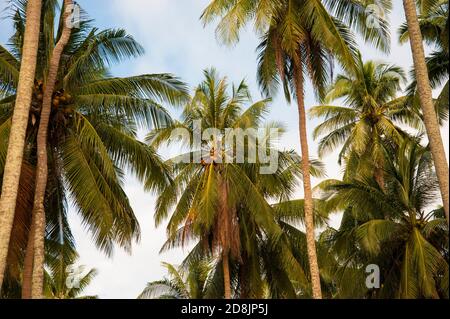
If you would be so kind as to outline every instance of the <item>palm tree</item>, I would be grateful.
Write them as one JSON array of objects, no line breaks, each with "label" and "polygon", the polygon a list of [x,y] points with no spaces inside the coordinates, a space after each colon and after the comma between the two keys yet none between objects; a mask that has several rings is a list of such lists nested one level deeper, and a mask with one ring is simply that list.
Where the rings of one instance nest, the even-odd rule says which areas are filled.
[{"label": "palm tree", "polygon": [[[194,146],[188,153],[174,158],[174,183],[166,188],[159,196],[155,216],[158,225],[169,213],[170,208],[175,207],[168,224],[168,239],[161,251],[196,241],[195,247],[186,260],[187,264],[198,259],[215,257],[217,250],[220,252],[214,277],[214,282],[224,282],[219,288],[216,284],[214,295],[228,298],[232,296],[251,297],[261,296],[261,289],[264,285],[258,268],[262,256],[267,256],[265,273],[272,272],[272,284],[289,285],[289,281],[278,281],[277,272],[282,266],[285,272],[289,272],[289,256],[280,252],[273,248],[280,238],[281,228],[276,224],[273,210],[268,203],[270,199],[278,201],[287,199],[295,189],[297,180],[301,175],[300,166],[301,158],[293,152],[282,152],[270,147],[269,152],[278,154],[277,169],[271,174],[260,174],[260,168],[266,164],[256,157],[256,162],[250,161],[250,156],[247,152],[243,161],[219,162],[217,158],[210,159],[216,154],[210,150],[217,145],[204,142],[202,146],[204,158],[200,163],[178,163],[181,157],[194,158],[202,152]],[[195,121],[201,121],[201,128],[216,128],[226,137],[226,128],[245,129],[258,128],[268,107],[268,100],[259,101],[244,110],[244,104],[250,101],[248,89],[244,82],[233,88],[232,95],[228,96],[226,92],[227,82],[223,79],[219,79],[215,71],[205,71],[206,79],[198,88],[191,103],[185,107],[182,121],[171,126],[151,133],[148,138],[156,145],[166,142],[175,128],[185,128],[188,133],[181,141],[189,146],[194,133]],[[316,176],[322,175],[320,162],[311,161],[312,173]],[[269,250],[285,259],[280,264],[270,262]],[[230,258],[226,259],[221,240],[228,241]],[[232,217],[223,216],[224,201],[232,212]],[[267,127],[280,127],[275,122]],[[270,135],[265,138],[271,145]],[[265,245],[265,252],[260,249],[261,245]],[[279,291],[279,296],[286,296],[283,292]],[[230,150],[224,149],[225,153],[229,154]],[[307,279],[303,276],[305,287]]]},{"label": "palm tree", "polygon": [[[218,36],[226,43],[232,43],[238,40],[240,28],[254,17],[255,29],[263,34],[263,41],[259,48],[260,53],[258,74],[260,85],[265,92],[270,94],[276,87],[278,83],[282,82],[286,97],[290,101],[290,95],[296,96],[299,116],[299,130],[302,158],[309,159],[304,98],[304,73],[309,75],[320,97],[323,92],[333,58],[336,57],[346,69],[354,69],[355,65],[354,58],[355,54],[354,43],[349,32],[339,19],[344,20],[363,34],[365,39],[374,43],[380,48],[387,50],[389,38],[385,20],[377,18],[380,28],[366,28],[365,23],[368,17],[368,11],[362,3],[344,0],[327,2],[328,8],[320,1],[303,1],[289,0],[267,1],[227,1],[213,0],[203,13],[202,18],[205,23],[211,22],[218,16],[222,18],[217,29]],[[315,246],[312,193],[308,161],[304,160],[302,164],[305,201],[307,245],[310,264],[314,298],[321,298],[320,278]],[[333,17],[333,12],[338,18]]]},{"label": "palm tree", "polygon": [[[389,152],[390,160],[386,162],[386,191],[383,191],[373,177],[361,175],[349,180],[339,181],[333,180],[325,181],[320,185],[330,210],[345,211],[339,230],[328,230],[327,237],[332,246],[331,250],[337,254],[340,266],[335,273],[338,289],[337,294],[345,298],[348,292],[352,291],[354,297],[389,298],[448,298],[448,229],[442,209],[428,211],[429,207],[434,204],[439,187],[432,163],[430,151],[411,140],[405,140],[396,152]],[[382,281],[379,290],[371,290],[364,286],[365,267],[370,264],[374,264],[380,267]]]},{"label": "palm tree", "polygon": [[[89,21],[81,21],[80,29],[74,30],[63,54],[53,95],[48,139],[49,179],[54,180],[59,191],[58,198],[63,199],[70,195],[74,200],[97,244],[106,253],[111,254],[114,242],[129,250],[133,239],[139,239],[139,228],[127,198],[122,189],[123,171],[128,168],[144,182],[147,189],[158,187],[167,181],[169,176],[155,151],[136,139],[136,127],[154,127],[171,119],[159,102],[177,103],[188,97],[184,84],[170,74],[152,74],[122,78],[108,77],[107,67],[126,58],[142,54],[143,48],[123,30],[105,30],[100,32],[90,26]],[[43,100],[43,81],[50,54],[48,46],[42,45],[33,93],[31,118],[27,132],[27,161],[32,165],[36,166],[36,138]],[[16,89],[11,88],[0,102],[0,123],[2,140],[8,130]],[[15,16],[16,34],[10,39],[13,44],[11,55],[20,66],[20,55],[17,49],[21,46],[23,17],[18,10]],[[55,13],[54,4],[46,7],[44,29],[52,30]],[[26,265],[27,269],[34,267],[32,262]],[[32,236],[28,236],[31,242],[29,248],[33,247]],[[48,219],[54,211],[46,213]],[[51,190],[47,187],[47,197]],[[2,147],[0,155],[5,153]],[[68,183],[63,186],[63,180]],[[28,249],[29,254],[34,249]]]},{"label": "palm tree", "polygon": [[44,75],[43,98],[40,115],[39,126],[37,136],[37,170],[35,185],[32,225],[34,240],[33,248],[34,252],[32,283],[32,297],[38,299],[42,297],[44,281],[44,258],[45,251],[44,247],[45,227],[45,216],[44,205],[48,174],[47,136],[55,86],[62,54],[70,39],[72,27],[72,25],[68,20],[70,16],[70,9],[73,5],[73,0],[64,0],[61,17],[62,21],[62,30],[58,39],[49,57],[48,72]]},{"label": "palm tree", "polygon": [[[343,144],[339,157],[339,164],[343,158],[357,157],[362,164],[369,159],[375,160],[375,176],[381,188],[384,188],[384,173],[383,164],[385,156],[385,144],[390,142],[398,146],[407,134],[397,124],[410,124],[416,128],[420,126],[421,121],[417,114],[410,109],[408,99],[404,97],[397,98],[397,94],[401,88],[401,83],[406,80],[403,70],[397,66],[371,61],[364,63],[359,54],[357,73],[339,74],[327,91],[323,105],[313,107],[309,112],[311,117],[324,117],[324,121],[314,129],[314,138],[322,137],[319,144],[319,155],[323,156],[336,148],[339,144]],[[345,106],[334,106],[329,103],[342,98]]]},{"label": "palm tree", "polygon": [[200,260],[189,265],[188,269],[181,267],[176,267],[168,263],[162,263],[163,267],[167,269],[169,277],[157,281],[149,282],[146,287],[138,297],[138,299],[205,299],[207,295],[212,267],[211,262],[206,260]]},{"label": "palm tree", "polygon": [[20,175],[25,142],[25,138],[32,94],[32,87],[36,66],[39,38],[40,23],[42,2],[41,0],[37,0],[28,2],[26,10],[27,20],[24,35],[23,45],[20,49],[22,53],[22,63],[19,71],[18,66],[14,58],[6,51],[0,48],[0,89],[8,89],[12,85],[17,86],[15,107],[13,116],[9,131],[7,157],[5,166],[0,201],[0,222],[2,226],[0,229],[0,287],[2,286],[7,259],[10,238],[14,220],[16,202],[18,194]]},{"label": "palm tree", "polygon": [[[233,86],[231,95],[227,93],[228,85],[226,78],[220,79],[216,71],[213,69],[204,71],[205,79],[196,90],[191,102],[184,109],[183,122],[176,122],[162,129],[151,132],[148,138],[152,145],[157,146],[170,141],[173,130],[183,128],[188,135],[181,136],[182,141],[191,148],[187,154],[183,154],[169,162],[173,164],[176,176],[173,182],[160,193],[157,203],[155,218],[157,226],[168,216],[170,207],[177,205],[169,222],[168,231],[169,237],[174,235],[182,222],[187,227],[186,236],[191,232],[202,237],[202,243],[213,252],[219,252],[222,258],[225,298],[231,298],[231,289],[229,263],[231,259],[240,261],[240,252],[239,225],[236,206],[238,200],[250,203],[251,213],[261,215],[260,223],[270,223],[269,212],[270,207],[236,162],[234,146],[231,150],[224,150],[223,145],[225,140],[202,141],[200,145],[190,144],[196,129],[196,124],[200,124],[203,129],[216,129],[226,138],[226,128],[246,130],[257,127],[267,110],[269,100],[258,101],[244,110],[244,105],[251,100],[247,85],[242,81],[237,87]],[[233,157],[233,163],[225,163],[222,157],[226,152]],[[180,159],[187,157],[193,161],[189,163],[180,163]]]},{"label": "palm tree", "polygon": [[433,157],[440,186],[441,194],[444,205],[444,209],[448,224],[449,220],[449,182],[448,177],[449,175],[448,166],[438,120],[434,106],[424,51],[422,34],[421,34],[419,21],[417,16],[416,5],[415,1],[411,0],[403,0],[403,4],[408,27],[408,31],[413,58],[417,84],[417,88],[428,138],[430,143],[430,147]]}]

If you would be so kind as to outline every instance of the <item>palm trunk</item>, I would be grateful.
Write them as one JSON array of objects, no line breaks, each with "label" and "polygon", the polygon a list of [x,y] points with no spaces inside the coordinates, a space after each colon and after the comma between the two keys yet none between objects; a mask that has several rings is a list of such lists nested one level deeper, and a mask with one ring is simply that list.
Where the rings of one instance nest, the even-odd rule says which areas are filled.
[{"label": "palm trunk", "polygon": [[7,157],[4,172],[0,202],[0,287],[2,286],[6,264],[9,244],[14,218],[23,155],[28,118],[32,95],[32,91],[35,75],[37,54],[39,39],[40,21],[42,2],[41,0],[28,1],[26,15],[27,19],[24,38],[24,43],[22,51],[22,57],[15,105],[8,145]]},{"label": "palm trunk", "polygon": [[35,229],[34,231],[35,225],[34,220],[32,220],[31,225],[30,231],[28,237],[26,252],[24,260],[22,280],[22,299],[31,299],[32,295],[32,277],[33,271],[34,249],[34,243]]},{"label": "palm trunk", "polygon": [[380,187],[380,189],[384,192],[386,191],[385,184],[384,171],[383,167],[377,166],[376,168],[375,166],[374,177],[376,181]]},{"label": "palm trunk", "polygon": [[49,66],[49,69],[44,87],[44,93],[37,139],[37,170],[35,192],[33,212],[35,220],[34,257],[32,289],[32,299],[41,299],[43,291],[44,269],[44,256],[45,218],[45,210],[44,205],[48,174],[47,139],[49,122],[51,111],[53,95],[61,57],[63,51],[70,38],[71,32],[71,25],[67,20],[69,16],[68,10],[73,4],[73,0],[65,0],[64,3],[63,29],[62,34],[58,42],[53,49]]},{"label": "palm trunk", "polygon": [[439,125],[432,97],[432,92],[428,75],[423,45],[423,41],[421,33],[414,0],[403,0],[404,9],[407,22],[410,41],[416,75],[417,85],[423,116],[437,175],[439,182],[447,223],[449,223],[449,171]]},{"label": "palm trunk", "polygon": [[[234,215],[232,209],[229,205],[228,198],[228,185],[221,175],[219,178],[219,215],[217,219],[217,224],[216,229],[218,233],[218,238],[219,244],[222,250],[223,275],[224,283],[224,295],[225,299],[231,299],[231,283],[229,266],[230,268],[230,255],[235,258],[239,259],[239,233],[235,228],[232,220]],[[219,174],[223,173],[219,165],[217,168]]]},{"label": "palm trunk", "polygon": [[294,73],[297,99],[299,118],[299,130],[302,158],[303,185],[304,187],[304,202],[305,220],[306,232],[307,250],[311,276],[312,289],[313,299],[322,299],[319,270],[315,242],[314,215],[312,192],[310,173],[309,154],[306,124],[306,115],[304,103],[304,80],[301,68],[300,63],[296,63],[294,67]]},{"label": "palm trunk", "polygon": [[224,295],[225,299],[231,299],[231,283],[230,279],[229,262],[229,252],[223,251],[222,256],[223,271],[224,287]]},{"label": "palm trunk", "polygon": [[240,299],[248,299],[250,298],[249,287],[248,277],[247,264],[247,258],[245,254],[243,257],[242,255],[242,263],[240,266],[239,271],[239,275],[240,295]]}]

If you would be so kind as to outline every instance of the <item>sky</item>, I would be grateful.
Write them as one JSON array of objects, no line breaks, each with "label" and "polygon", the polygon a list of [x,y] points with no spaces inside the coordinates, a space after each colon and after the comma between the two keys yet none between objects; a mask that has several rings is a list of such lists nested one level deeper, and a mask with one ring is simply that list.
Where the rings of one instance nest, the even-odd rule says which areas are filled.
[{"label": "sky", "polygon": [[[250,86],[254,101],[261,99],[256,80],[256,49],[258,41],[250,25],[242,32],[239,43],[232,47],[224,47],[216,39],[213,25],[205,27],[199,20],[199,16],[210,0],[78,0],[77,2],[87,11],[90,17],[95,19],[95,25],[101,29],[108,28],[123,28],[137,40],[145,49],[145,55],[131,61],[127,61],[112,69],[113,76],[126,76],[153,73],[173,73],[194,88],[202,79],[202,70],[214,66],[223,76],[227,76],[233,83],[245,78]],[[131,176],[126,177],[125,190],[141,226],[142,236],[141,241],[135,245],[131,256],[117,248],[112,258],[108,258],[95,248],[88,233],[84,229],[74,208],[70,207],[69,218],[80,255],[80,263],[88,268],[96,267],[99,273],[87,290],[85,294],[94,294],[102,298],[135,298],[143,289],[147,282],[160,279],[166,274],[160,262],[180,263],[188,252],[187,248],[159,254],[160,249],[166,238],[164,224],[155,229],[153,218],[155,199],[154,194],[144,192],[142,185]],[[394,9],[390,16],[392,40],[391,55],[386,55],[359,41],[360,49],[364,60],[374,59],[396,64],[408,70],[413,66],[409,44],[399,46],[396,40],[396,31],[399,25],[405,21],[400,0],[394,0]],[[298,119],[295,105],[288,105],[280,95],[273,100],[268,120],[281,122],[285,124],[287,132],[280,141],[280,148],[299,150]],[[11,34],[11,23],[7,18],[8,0],[0,0],[0,44],[4,45]],[[333,153],[322,159],[326,166],[328,178],[340,178],[341,170],[337,163],[337,154]],[[317,143],[312,140],[312,130],[320,121],[308,121],[311,157],[317,157]],[[312,87],[308,84],[306,88],[306,106],[310,107],[319,104],[315,101]],[[442,130],[448,158],[448,124]],[[339,224],[339,216],[331,216],[330,225],[336,228]],[[297,193],[299,199],[302,195],[300,188]],[[171,154],[162,154],[167,158]]]}]

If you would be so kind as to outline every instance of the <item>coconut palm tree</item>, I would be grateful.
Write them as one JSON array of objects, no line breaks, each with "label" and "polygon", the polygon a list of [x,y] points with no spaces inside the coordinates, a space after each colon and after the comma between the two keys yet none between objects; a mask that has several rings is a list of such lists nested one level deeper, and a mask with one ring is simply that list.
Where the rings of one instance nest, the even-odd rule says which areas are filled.
[{"label": "coconut palm tree", "polygon": [[[80,28],[73,31],[69,42],[64,49],[52,101],[47,142],[48,146],[49,170],[61,181],[62,199],[71,194],[93,235],[97,245],[110,255],[114,242],[129,249],[133,240],[139,237],[138,225],[121,184],[124,170],[130,168],[150,189],[168,180],[168,175],[154,150],[136,140],[136,128],[141,127],[153,127],[171,119],[159,102],[178,103],[187,96],[184,84],[170,74],[152,74],[123,78],[108,77],[107,68],[125,58],[141,55],[143,48],[123,30],[105,30],[100,32],[86,20],[80,22]],[[33,90],[32,109],[27,132],[29,157],[27,161],[36,166],[36,137],[40,119],[43,99],[43,81],[51,52],[46,45],[41,44],[40,61]],[[0,101],[2,138],[9,129],[15,91],[13,87],[4,93],[4,98]],[[16,32],[10,41],[13,45],[10,55],[20,65],[20,51],[24,18],[19,9],[14,17]],[[54,6],[49,6],[44,12],[44,29],[52,30],[56,11]],[[62,179],[68,183],[63,188]]]},{"label": "coconut palm tree", "polygon": [[[348,74],[339,74],[327,91],[323,105],[313,107],[309,112],[311,117],[323,117],[324,121],[314,129],[314,138],[322,137],[319,144],[319,155],[323,156],[332,151],[341,144],[343,145],[339,155],[339,163],[345,158],[357,156],[362,165],[369,158],[376,162],[374,175],[381,187],[384,188],[384,177],[385,143],[392,143],[399,146],[404,137],[408,136],[397,124],[407,124],[419,129],[422,121],[410,106],[406,97],[396,97],[401,88],[401,84],[407,79],[402,69],[394,65],[372,61],[364,62],[359,54],[357,72]],[[335,106],[329,104],[339,99],[343,99],[344,106]]]},{"label": "coconut palm tree", "polygon": [[138,299],[205,299],[207,294],[212,267],[211,262],[206,260],[200,260],[189,265],[188,269],[181,267],[177,267],[168,263],[162,263],[162,266],[168,270],[169,277],[157,281],[149,282],[146,287],[138,297]]},{"label": "coconut palm tree", "polygon": [[25,138],[32,94],[32,86],[36,67],[37,59],[42,1],[39,0],[28,3],[26,9],[26,14],[27,18],[24,33],[23,44],[20,48],[22,55],[22,63],[19,67],[14,58],[6,51],[2,47],[0,50],[0,89],[5,90],[9,90],[12,84],[17,88],[15,99],[15,107],[9,131],[7,158],[5,166],[0,201],[0,222],[2,226],[0,229],[0,287],[2,286],[7,259],[10,238],[14,220],[16,202],[18,194],[20,175],[25,142]]},{"label": "coconut palm tree", "polygon": [[[442,208],[430,211],[429,207],[435,203],[439,187],[432,163],[430,151],[411,140],[405,140],[396,152],[389,152],[390,161],[386,161],[386,191],[382,190],[374,178],[369,175],[361,175],[349,180],[340,181],[332,180],[324,181],[320,186],[329,209],[337,211],[345,211],[339,230],[328,230],[327,237],[332,246],[331,250],[337,254],[340,266],[335,275],[338,289],[337,295],[345,298],[351,290],[355,297],[388,298],[448,298],[448,229]],[[365,269],[368,264],[378,265],[380,269],[380,289],[371,290],[364,285]]]},{"label": "coconut palm tree", "polygon": [[[226,44],[238,41],[240,28],[254,17],[255,29],[263,35],[263,41],[260,46],[258,77],[263,91],[271,93],[281,81],[287,98],[289,102],[292,95],[296,97],[299,115],[299,130],[302,158],[309,159],[304,98],[305,74],[309,75],[320,97],[323,92],[325,83],[328,77],[333,58],[336,57],[344,67],[350,70],[355,67],[355,51],[353,39],[341,21],[346,21],[349,25],[362,33],[365,39],[375,44],[380,48],[388,50],[388,34],[386,21],[379,17],[374,17],[380,28],[366,28],[366,21],[370,14],[364,4],[352,1],[329,1],[326,6],[320,1],[281,0],[275,1],[227,1],[213,0],[202,14],[203,22],[209,23],[219,16],[221,20],[217,28],[218,35]],[[308,161],[304,160],[301,165],[303,169],[306,216],[306,229],[314,298],[321,298],[320,278],[315,247],[312,194]]]},{"label": "coconut palm tree", "polygon": [[[227,92],[228,86],[226,78],[220,79],[215,69],[204,71],[205,79],[196,90],[191,102],[184,109],[183,120],[162,129],[151,132],[148,138],[154,147],[163,143],[170,142],[174,129],[183,129],[187,133],[177,137],[191,147],[188,153],[172,159],[176,176],[173,182],[160,193],[157,203],[155,218],[157,226],[167,217],[172,206],[176,206],[169,223],[168,233],[171,238],[182,222],[196,234],[202,236],[202,242],[214,252],[219,252],[223,260],[223,276],[226,299],[231,297],[231,287],[229,271],[229,259],[240,260],[240,244],[236,204],[238,199],[249,203],[251,213],[261,215],[260,223],[270,224],[268,211],[270,208],[261,195],[239,167],[236,156],[251,156],[246,153],[238,155],[237,147],[252,144],[244,141],[238,142],[228,150],[224,149],[225,140],[228,133],[226,128],[243,130],[257,128],[267,110],[269,100],[259,101],[244,109],[245,104],[251,100],[247,85],[242,81],[237,87],[233,86],[231,95]],[[223,140],[208,137],[196,145],[191,140],[199,129],[197,125],[204,129],[214,129],[224,136]],[[232,164],[221,157],[226,154],[232,158]],[[255,150],[255,146],[250,146],[248,152]],[[183,163],[183,159],[189,158],[188,163]],[[256,137],[251,131],[249,137]]]},{"label": "coconut palm tree", "polygon": [[[431,87],[426,62],[421,31],[416,9],[416,2],[412,0],[403,0],[403,4],[407,23],[416,77],[418,94],[423,115],[424,122],[430,144],[430,148],[432,153],[440,186],[441,195],[444,205],[444,209],[448,224],[449,220],[449,182],[448,178],[449,174],[448,166],[438,120],[434,106]],[[424,1],[424,7],[428,3],[431,1]]]},{"label": "coconut palm tree", "polygon": [[52,108],[53,96],[61,58],[63,52],[70,39],[72,28],[72,24],[69,20],[73,4],[73,0],[64,0],[61,14],[62,28],[59,38],[55,44],[49,56],[48,71],[44,74],[43,95],[39,124],[37,135],[37,161],[33,212],[32,225],[34,240],[33,248],[34,252],[32,283],[32,297],[36,299],[42,297],[44,281],[44,266],[45,251],[44,247],[45,235],[45,214],[44,207],[45,195],[48,177],[48,165],[47,142],[48,131],[50,116]]},{"label": "coconut palm tree", "polygon": [[[187,260],[208,257],[217,257],[216,250],[220,252],[217,264],[221,269],[215,272],[214,280],[223,281],[222,287],[216,287],[215,295],[228,297],[239,296],[255,297],[260,296],[262,284],[256,268],[242,270],[255,279],[246,285],[243,280],[236,286],[236,269],[246,268],[252,261],[255,268],[263,253],[258,247],[259,243],[265,242],[266,249],[271,249],[280,238],[281,228],[276,224],[273,211],[269,204],[269,200],[287,200],[295,189],[297,180],[301,175],[300,165],[301,158],[293,152],[281,152],[271,147],[267,152],[272,154],[276,152],[278,160],[276,170],[270,174],[260,174],[260,170],[265,164],[259,156],[252,162],[248,153],[255,151],[259,154],[260,145],[253,149],[250,142],[240,142],[249,147],[242,162],[237,160],[238,155],[234,148],[240,145],[231,146],[233,161],[220,161],[216,145],[205,141],[196,147],[174,159],[174,185],[170,185],[159,195],[155,217],[157,225],[168,216],[170,208],[175,207],[168,224],[168,240],[162,250],[186,244],[195,240],[197,244]],[[196,121],[200,121],[202,129],[214,127],[227,138],[227,128],[247,130],[248,138],[252,137],[251,129],[258,128],[268,107],[268,100],[259,101],[244,110],[244,105],[250,101],[248,89],[244,82],[233,88],[231,96],[227,95],[227,83],[225,79],[220,79],[214,70],[206,70],[205,75],[206,79],[197,89],[191,103],[184,108],[183,120],[165,129],[157,130],[148,136],[155,146],[168,140],[175,128],[183,128],[189,133],[181,139],[185,144],[190,145]],[[182,156],[191,159],[202,154],[204,159],[197,163],[178,163]],[[311,161],[312,173],[316,176],[321,176],[321,166],[317,161]],[[279,265],[271,265],[266,259],[266,264],[274,270]],[[271,145],[270,136],[265,136],[264,139]],[[223,207],[228,207],[229,215],[225,215]],[[230,149],[223,149],[224,154],[229,155]],[[223,252],[229,250],[230,258]],[[241,272],[239,279],[246,277]],[[285,296],[280,290],[279,296]],[[273,283],[279,278],[273,278]]]}]

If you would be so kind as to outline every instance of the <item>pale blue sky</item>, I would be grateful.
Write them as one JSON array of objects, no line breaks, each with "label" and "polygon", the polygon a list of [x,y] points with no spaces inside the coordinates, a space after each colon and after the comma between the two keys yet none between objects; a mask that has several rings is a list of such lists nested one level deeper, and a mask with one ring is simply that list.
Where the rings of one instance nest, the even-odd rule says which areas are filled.
[{"label": "pale blue sky", "polygon": [[[250,26],[242,34],[240,43],[232,48],[223,47],[215,40],[214,25],[204,28],[198,19],[203,9],[210,0],[78,0],[77,2],[96,20],[95,25],[100,28],[124,28],[144,46],[146,53],[143,57],[124,63],[113,69],[113,75],[120,76],[165,72],[174,73],[192,86],[196,85],[202,78],[202,70],[214,66],[223,75],[236,82],[246,78],[252,90],[254,99],[259,99],[260,95],[256,83],[256,56],[255,51],[258,41]],[[141,185],[132,178],[128,176],[125,188],[141,225],[142,241],[134,247],[132,256],[117,250],[113,258],[107,260],[91,243],[89,235],[85,232],[75,212],[71,208],[70,219],[81,257],[81,264],[99,269],[99,274],[86,293],[98,294],[101,298],[135,298],[144,287],[146,282],[159,279],[166,273],[160,265],[161,261],[179,263],[188,251],[177,250],[160,256],[158,252],[165,239],[164,227],[155,230],[152,218],[155,198],[152,194],[143,192]],[[412,63],[409,45],[399,46],[396,40],[396,29],[404,20],[400,0],[394,0],[394,9],[390,17],[392,24],[392,51],[389,57],[370,47],[359,43],[364,59],[384,60],[409,70]],[[287,105],[281,96],[274,99],[269,119],[283,122],[287,127],[287,133],[281,141],[281,147],[299,150],[296,107]],[[340,177],[340,169],[336,162],[336,153],[323,159],[327,167],[328,177],[336,178]],[[11,33],[11,25],[9,20],[0,20],[0,43],[5,44]],[[306,89],[306,107],[317,105],[310,85]],[[1,17],[6,16],[7,0],[0,0]],[[312,156],[316,157],[316,146],[311,137],[310,142]],[[448,126],[443,131],[448,151]],[[334,226],[338,225],[339,219],[336,215],[331,221]],[[313,127],[319,122],[309,121],[309,128]],[[300,189],[297,196],[301,196]]]}]

